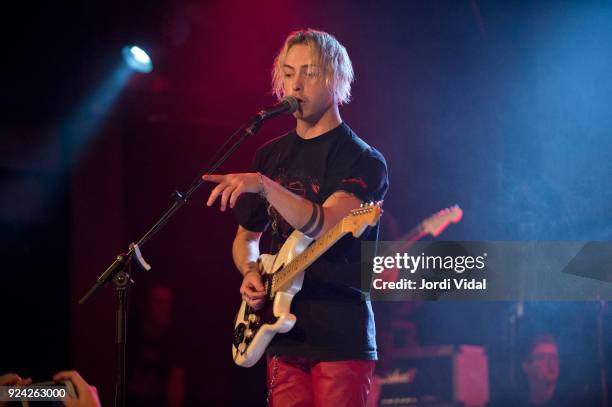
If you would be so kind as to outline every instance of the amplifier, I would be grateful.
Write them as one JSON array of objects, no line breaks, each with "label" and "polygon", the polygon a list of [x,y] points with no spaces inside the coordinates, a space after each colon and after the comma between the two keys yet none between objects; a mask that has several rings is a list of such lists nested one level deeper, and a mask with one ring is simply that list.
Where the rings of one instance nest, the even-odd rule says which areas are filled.
[{"label": "amplifier", "polygon": [[369,404],[382,407],[393,406],[431,407],[462,406],[478,407],[487,405],[489,398],[488,363],[485,349],[479,346],[463,345],[426,346],[408,350],[396,350],[393,355],[392,373],[384,377],[376,376],[374,380],[373,393],[377,393],[377,401]]}]

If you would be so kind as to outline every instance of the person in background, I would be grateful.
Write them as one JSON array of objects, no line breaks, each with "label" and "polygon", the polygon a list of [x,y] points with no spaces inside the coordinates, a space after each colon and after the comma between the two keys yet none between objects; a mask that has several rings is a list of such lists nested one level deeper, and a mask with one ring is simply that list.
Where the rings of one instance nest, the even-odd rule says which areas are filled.
[{"label": "person in background", "polygon": [[529,390],[527,400],[523,400],[521,405],[530,406],[557,406],[561,404],[557,383],[559,378],[560,366],[558,347],[557,343],[553,336],[549,335],[541,335],[534,338],[528,343],[526,351],[524,354],[521,366],[527,380]]},{"label": "person in background", "polygon": [[138,306],[138,315],[131,319],[134,324],[134,332],[128,340],[127,365],[128,370],[127,383],[127,402],[128,406],[167,407],[179,407],[184,405],[186,389],[185,380],[185,370],[177,355],[181,352],[176,342],[171,325],[172,320],[173,292],[168,286],[160,283],[155,283],[147,291],[144,299]]}]

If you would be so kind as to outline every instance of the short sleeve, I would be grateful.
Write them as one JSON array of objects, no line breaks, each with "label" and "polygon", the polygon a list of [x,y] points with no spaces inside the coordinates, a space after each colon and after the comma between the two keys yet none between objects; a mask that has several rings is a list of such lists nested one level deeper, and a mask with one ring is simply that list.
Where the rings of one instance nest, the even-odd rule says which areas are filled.
[{"label": "short sleeve", "polygon": [[[263,232],[267,229],[269,222],[269,217],[267,211],[267,206],[266,201],[257,194],[253,193],[244,193],[239,197],[233,210],[234,216],[239,225],[240,225],[246,229],[255,232]],[[256,154],[251,167],[251,171],[265,173],[262,168],[261,161],[261,150],[256,153]]]},{"label": "short sleeve", "polygon": [[335,170],[327,187],[330,194],[336,191],[345,191],[353,194],[361,200],[365,202],[376,202],[383,199],[387,191],[389,183],[386,163],[382,155],[375,150],[371,148],[363,151],[354,159],[344,163],[340,163]]}]

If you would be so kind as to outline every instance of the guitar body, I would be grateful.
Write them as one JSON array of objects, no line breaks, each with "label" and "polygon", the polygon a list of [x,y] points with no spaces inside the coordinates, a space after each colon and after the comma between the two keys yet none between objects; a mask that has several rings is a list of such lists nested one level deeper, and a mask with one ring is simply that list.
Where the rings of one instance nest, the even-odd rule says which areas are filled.
[{"label": "guitar body", "polygon": [[313,240],[298,231],[294,231],[289,237],[276,255],[264,254],[258,258],[262,281],[267,295],[267,300],[261,310],[254,310],[243,300],[236,317],[234,330],[232,350],[233,358],[236,364],[243,367],[251,367],[259,360],[276,333],[285,333],[292,329],[296,322],[296,317],[290,311],[292,301],[295,294],[301,289],[304,276],[304,271],[299,272],[272,295],[271,288],[275,273],[305,250]]},{"label": "guitar body", "polygon": [[276,333],[285,333],[292,329],[298,319],[290,311],[293,298],[302,286],[305,270],[343,236],[349,233],[358,238],[368,226],[375,226],[382,213],[381,202],[362,206],[353,210],[315,242],[297,230],[292,233],[276,255],[263,254],[257,259],[266,295],[266,300],[261,310],[254,310],[243,301],[235,319],[232,349],[233,358],[236,364],[243,367],[251,367],[260,359]]}]

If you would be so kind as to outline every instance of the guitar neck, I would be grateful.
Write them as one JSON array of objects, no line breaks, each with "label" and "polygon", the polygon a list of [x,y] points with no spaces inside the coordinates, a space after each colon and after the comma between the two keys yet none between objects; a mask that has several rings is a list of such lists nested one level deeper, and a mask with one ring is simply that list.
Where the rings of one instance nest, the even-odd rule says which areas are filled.
[{"label": "guitar neck", "polygon": [[427,235],[421,223],[404,235],[398,239],[398,243],[392,247],[390,251],[385,255],[389,255],[392,253],[398,253],[406,250],[412,246],[416,242],[426,235]]},{"label": "guitar neck", "polygon": [[279,288],[292,279],[300,272],[304,270],[317,260],[323,254],[341,238],[349,232],[343,230],[341,221],[333,227],[301,253],[297,256],[288,264],[276,273],[272,285],[272,293],[275,294]]}]

